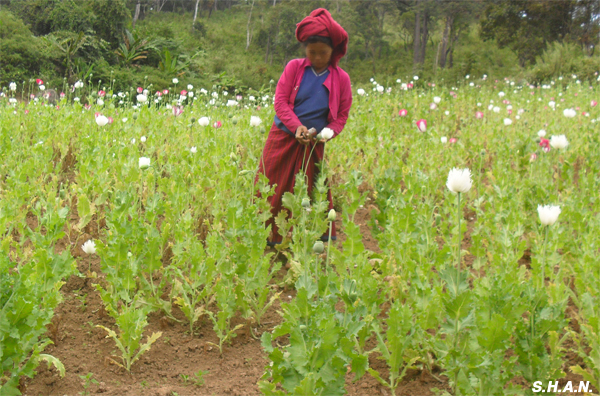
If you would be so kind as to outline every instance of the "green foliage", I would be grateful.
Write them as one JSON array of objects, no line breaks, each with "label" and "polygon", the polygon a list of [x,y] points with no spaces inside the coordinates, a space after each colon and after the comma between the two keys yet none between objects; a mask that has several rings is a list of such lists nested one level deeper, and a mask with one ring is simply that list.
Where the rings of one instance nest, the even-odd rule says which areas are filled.
[{"label": "green foliage", "polygon": [[126,25],[131,17],[125,0],[95,0],[90,4],[95,15],[94,25],[93,27],[99,37],[103,40],[109,42],[112,48],[116,48],[124,32]]},{"label": "green foliage", "polygon": [[169,75],[176,76],[180,76],[185,73],[184,69],[188,68],[189,62],[180,58],[185,58],[180,55],[176,56],[172,56],[170,51],[165,48],[161,54],[161,60],[159,63],[159,70]]},{"label": "green foliage", "polygon": [[[52,10],[60,1],[54,0],[24,0],[17,2],[12,2],[9,7],[9,10],[21,19],[31,30],[34,35],[38,36],[48,34],[52,32],[52,21],[50,17]],[[52,16],[56,17],[59,16],[55,14]]]},{"label": "green foliage", "polygon": [[420,359],[419,353],[412,349],[413,345],[418,345],[418,340],[415,334],[418,328],[415,324],[415,318],[409,305],[402,305],[396,300],[388,313],[388,318],[386,322],[387,326],[385,333],[377,323],[373,325],[378,343],[378,349],[389,368],[389,379],[385,380],[378,371],[371,368],[367,371],[383,385],[390,388],[392,394],[395,394],[395,390],[402,380],[408,369],[413,368],[413,364]]},{"label": "green foliage", "polygon": [[[42,198],[32,209],[38,221],[38,227],[34,229],[27,228],[26,236],[21,242],[33,245],[25,251],[19,243],[9,238],[3,240],[0,256],[0,293],[1,297],[0,323],[0,395],[21,395],[18,389],[20,378],[24,376],[32,378],[38,365],[44,360],[57,368],[61,376],[65,374],[63,365],[59,360],[50,355],[42,353],[45,347],[53,342],[44,337],[55,309],[62,300],[60,289],[65,282],[61,281],[75,272],[75,263],[67,249],[61,254],[54,253],[53,245],[64,236],[62,230],[65,225],[69,208],[61,206],[59,201],[47,202]],[[45,232],[41,233],[43,227]]]},{"label": "green foliage", "polygon": [[108,333],[107,337],[111,337],[114,341],[121,353],[122,364],[114,359],[111,359],[114,363],[130,372],[132,364],[136,362],[141,356],[144,353],[150,349],[152,344],[162,335],[162,332],[153,333],[147,339],[145,343],[141,343],[144,329],[148,324],[146,318],[148,310],[144,308],[136,308],[135,301],[131,304],[124,304],[117,310],[112,309],[108,304],[109,312],[115,319],[119,330],[119,334],[104,326],[98,325],[96,327],[102,328]]},{"label": "green foliage", "polygon": [[[288,394],[319,395],[343,395],[345,391],[345,376],[349,363],[354,369],[360,360],[364,365],[367,360],[353,352],[353,339],[343,326],[342,315],[336,311],[335,306],[338,300],[337,296],[331,295],[315,300],[317,289],[314,284],[308,283],[301,279],[297,283],[298,293],[294,302],[282,304],[285,322],[274,329],[272,333],[263,333],[262,343],[272,362],[259,383],[259,387],[265,395]],[[289,336],[290,344],[282,348],[273,348],[272,339],[281,336]],[[278,383],[286,392],[276,391]]]},{"label": "green foliage", "polygon": [[600,61],[600,55],[593,57],[586,57],[580,46],[573,43],[565,43],[553,42],[537,59],[535,65],[531,68],[527,74],[533,81],[538,82],[548,81],[556,76],[569,76],[573,74],[577,75],[580,80],[587,80],[592,81],[595,77]]},{"label": "green foliage", "polygon": [[73,73],[73,60],[77,52],[84,44],[87,37],[86,37],[82,31],[77,34],[69,34],[68,37],[61,40],[57,39],[55,36],[51,35],[46,36],[45,39],[61,52],[61,54],[64,59],[63,64],[65,71],[65,77],[70,79]]},{"label": "green foliage", "polygon": [[521,66],[533,63],[535,57],[543,51],[547,43],[562,39],[568,35],[570,27],[570,19],[575,7],[575,1],[547,2],[538,1],[524,2],[516,0],[499,2],[489,2],[480,23],[482,36],[487,39],[495,38],[501,48],[507,46],[513,50],[518,56]]},{"label": "green foliage", "polygon": [[76,33],[89,31],[93,30],[96,17],[91,7],[91,3],[73,0],[65,0],[61,1],[55,1],[49,9],[46,9],[48,21],[50,22],[50,32],[63,31],[68,31]]},{"label": "green foliage", "polygon": [[129,30],[125,29],[125,32],[123,36],[123,43],[119,44],[119,48],[114,52],[118,55],[121,66],[129,66],[134,62],[138,60],[147,58],[148,52],[157,50],[155,41],[145,38],[140,37],[136,32],[131,33]]},{"label": "green foliage", "polygon": [[36,76],[40,74],[42,63],[48,60],[43,50],[43,44],[40,38],[32,36],[31,32],[23,22],[8,11],[1,10],[0,13],[0,54],[2,54],[0,61],[0,82],[5,83],[12,81],[19,82],[28,80],[32,76]]}]

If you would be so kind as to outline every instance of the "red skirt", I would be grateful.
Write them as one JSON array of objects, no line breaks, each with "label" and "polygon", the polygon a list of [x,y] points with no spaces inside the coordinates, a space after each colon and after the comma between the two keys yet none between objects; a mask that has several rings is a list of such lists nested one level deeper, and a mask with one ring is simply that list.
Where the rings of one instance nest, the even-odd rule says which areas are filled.
[{"label": "red skirt", "polygon": [[[268,198],[271,205],[272,217],[268,220],[266,225],[272,225],[272,243],[281,243],[283,239],[274,220],[281,210],[285,209],[288,213],[287,218],[291,215],[282,205],[282,198],[285,192],[293,193],[296,175],[302,167],[304,161],[306,169],[305,173],[308,179],[307,188],[310,197],[318,171],[315,164],[323,159],[324,145],[318,143],[309,159],[313,144],[305,146],[301,145],[294,136],[280,129],[273,123],[267,139],[259,166],[259,171],[254,183],[258,180],[258,174],[263,173],[269,180],[269,184],[275,187],[275,194]],[[333,209],[331,190],[328,190],[327,195],[329,202],[329,209]],[[332,239],[336,239],[335,221],[332,225]],[[324,236],[328,237],[328,233]]]}]

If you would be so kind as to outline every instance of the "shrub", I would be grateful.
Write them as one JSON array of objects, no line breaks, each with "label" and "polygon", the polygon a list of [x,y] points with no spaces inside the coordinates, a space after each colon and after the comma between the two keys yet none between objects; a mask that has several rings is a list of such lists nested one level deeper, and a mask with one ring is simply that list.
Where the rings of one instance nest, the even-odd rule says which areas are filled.
[{"label": "shrub", "polygon": [[0,84],[5,84],[14,81],[19,83],[32,77],[40,75],[41,69],[48,59],[43,50],[44,47],[39,38],[33,36],[30,30],[24,23],[9,12],[5,11],[0,11],[0,55]]}]

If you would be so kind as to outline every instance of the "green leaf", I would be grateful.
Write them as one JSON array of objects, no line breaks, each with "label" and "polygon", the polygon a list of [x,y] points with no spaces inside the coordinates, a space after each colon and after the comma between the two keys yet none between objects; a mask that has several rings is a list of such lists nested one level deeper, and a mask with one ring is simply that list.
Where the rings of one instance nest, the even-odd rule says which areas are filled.
[{"label": "green leaf", "polygon": [[53,366],[58,370],[61,377],[65,377],[65,368],[61,361],[60,360],[51,355],[47,354],[41,354],[36,358],[38,362],[45,361],[48,363],[48,367],[49,369],[52,365]]},{"label": "green leaf", "polygon": [[510,339],[510,335],[504,328],[506,321],[501,315],[494,313],[491,320],[483,325],[479,325],[478,328],[480,334],[477,338],[480,345],[489,352],[499,349],[505,349],[504,342]]},{"label": "green leaf", "polygon": [[600,382],[600,378],[595,378],[593,373],[594,372],[589,369],[585,369],[585,370],[578,365],[576,366],[570,366],[569,368],[573,374],[581,375],[585,381],[589,381],[593,384],[597,384]]},{"label": "green leaf", "polygon": [[77,225],[77,229],[81,230],[90,222],[95,212],[95,205],[90,203],[90,202],[86,195],[82,194],[78,196],[77,207],[78,213],[80,220]]}]

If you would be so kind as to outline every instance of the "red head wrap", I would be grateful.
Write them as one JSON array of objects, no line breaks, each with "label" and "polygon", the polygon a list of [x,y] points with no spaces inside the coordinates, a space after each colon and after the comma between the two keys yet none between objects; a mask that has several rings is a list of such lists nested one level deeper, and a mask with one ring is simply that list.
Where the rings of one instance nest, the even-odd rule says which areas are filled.
[{"label": "red head wrap", "polygon": [[321,36],[330,38],[333,45],[333,49],[330,62],[333,67],[337,66],[338,61],[347,53],[348,34],[332,17],[328,10],[320,8],[311,12],[309,16],[305,17],[297,26],[295,34],[298,41],[303,42],[307,40],[310,36]]}]

